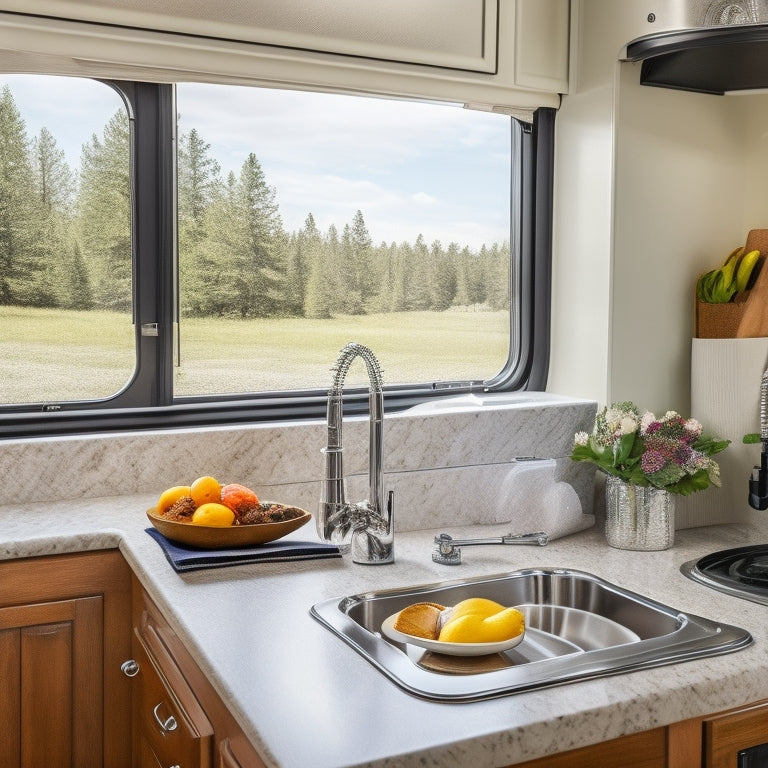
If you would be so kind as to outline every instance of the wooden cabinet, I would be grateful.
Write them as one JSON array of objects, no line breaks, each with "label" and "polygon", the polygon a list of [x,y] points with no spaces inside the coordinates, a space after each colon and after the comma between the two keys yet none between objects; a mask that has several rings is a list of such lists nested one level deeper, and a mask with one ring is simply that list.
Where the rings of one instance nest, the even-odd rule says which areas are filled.
[{"label": "wooden cabinet", "polygon": [[126,673],[133,674],[133,742],[134,766],[178,766],[182,768],[211,768],[213,730],[200,705],[151,625],[146,625],[135,629],[133,648],[133,665]]},{"label": "wooden cabinet", "polygon": [[132,662],[137,666],[124,665],[125,674],[130,677],[133,688],[133,768],[212,768],[264,768],[264,764],[222,701],[183,644],[138,582],[134,581]]},{"label": "wooden cabinet", "polygon": [[0,764],[5,768],[20,766],[55,766],[59,768],[126,768],[130,763],[129,722],[129,689],[119,673],[119,661],[128,647],[130,624],[130,573],[121,555],[115,551],[7,561],[0,563],[0,678],[3,682],[3,695],[0,699]]},{"label": "wooden cabinet", "polygon": [[[762,701],[740,708],[705,718],[703,722],[704,744],[704,768],[736,768],[739,752],[768,743],[768,701]],[[749,762],[748,766],[765,765],[764,758],[760,761]]]},{"label": "wooden cabinet", "polygon": [[607,741],[591,746],[565,752],[519,764],[517,768],[602,768],[667,768],[666,728],[660,728]]},{"label": "wooden cabinet", "polygon": [[741,752],[768,744],[768,700],[701,718],[695,718],[641,733],[519,764],[515,768],[590,768],[595,765],[604,768],[742,768],[756,768],[766,765],[767,747],[743,762],[738,761]]}]

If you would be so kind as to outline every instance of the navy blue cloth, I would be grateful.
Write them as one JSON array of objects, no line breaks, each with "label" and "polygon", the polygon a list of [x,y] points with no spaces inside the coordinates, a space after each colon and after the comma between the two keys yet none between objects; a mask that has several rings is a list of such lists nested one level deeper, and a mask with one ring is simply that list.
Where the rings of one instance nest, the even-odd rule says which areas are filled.
[{"label": "navy blue cloth", "polygon": [[342,556],[337,546],[325,543],[288,540],[281,540],[249,547],[243,547],[214,550],[204,549],[178,544],[169,540],[154,528],[149,528],[145,530],[160,545],[172,567],[178,572],[186,572],[201,569],[252,563],[315,559],[338,558]]}]

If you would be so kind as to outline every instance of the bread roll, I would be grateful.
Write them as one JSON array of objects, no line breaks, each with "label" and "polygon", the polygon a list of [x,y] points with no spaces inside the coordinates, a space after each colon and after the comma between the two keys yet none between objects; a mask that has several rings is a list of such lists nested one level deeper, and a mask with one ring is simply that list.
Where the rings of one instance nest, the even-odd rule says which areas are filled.
[{"label": "bread roll", "polygon": [[394,622],[393,627],[399,632],[421,638],[433,640],[438,638],[440,631],[439,625],[441,613],[445,607],[437,603],[423,602],[408,606],[400,612]]}]

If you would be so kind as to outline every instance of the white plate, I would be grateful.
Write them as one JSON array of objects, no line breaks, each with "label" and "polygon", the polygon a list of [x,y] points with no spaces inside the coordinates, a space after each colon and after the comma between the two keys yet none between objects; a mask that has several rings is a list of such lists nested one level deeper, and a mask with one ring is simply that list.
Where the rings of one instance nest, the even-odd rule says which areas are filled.
[{"label": "white plate", "polygon": [[492,643],[466,643],[444,642],[413,636],[399,631],[394,628],[394,623],[398,616],[399,611],[383,621],[381,629],[383,633],[392,640],[418,646],[437,653],[455,656],[477,656],[493,654],[508,650],[520,644],[524,637],[524,632],[509,640]]}]

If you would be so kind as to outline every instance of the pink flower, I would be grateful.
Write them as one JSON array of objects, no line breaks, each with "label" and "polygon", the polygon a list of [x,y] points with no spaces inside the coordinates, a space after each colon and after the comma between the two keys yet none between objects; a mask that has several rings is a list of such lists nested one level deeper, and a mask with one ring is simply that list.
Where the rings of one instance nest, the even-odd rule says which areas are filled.
[{"label": "pink flower", "polygon": [[642,470],[646,474],[652,474],[659,471],[664,468],[666,462],[666,458],[660,451],[650,448],[644,452],[641,461]]}]

